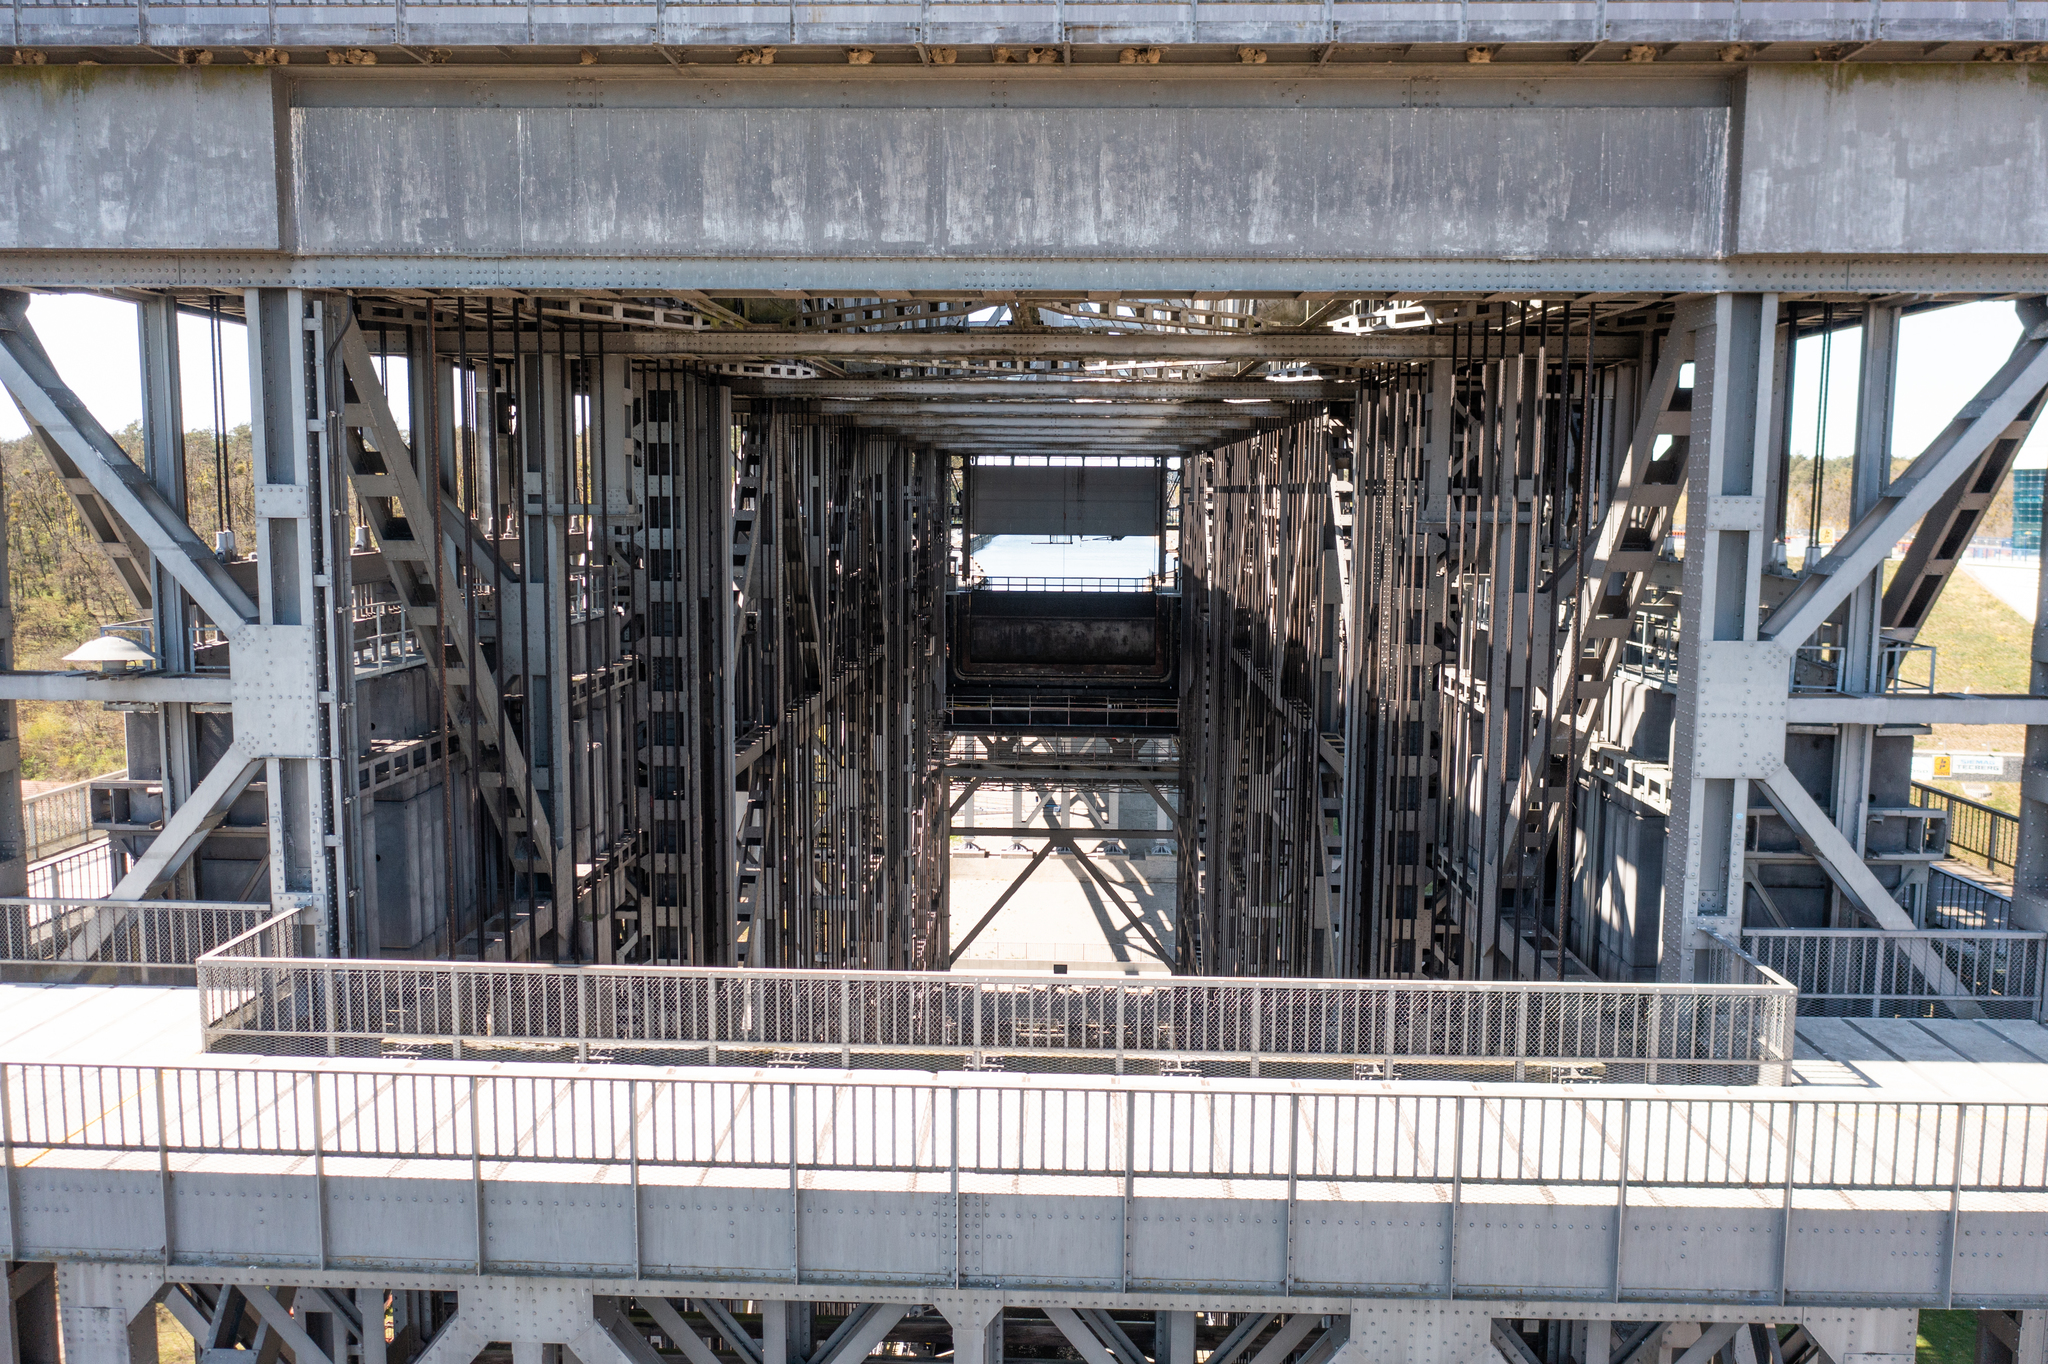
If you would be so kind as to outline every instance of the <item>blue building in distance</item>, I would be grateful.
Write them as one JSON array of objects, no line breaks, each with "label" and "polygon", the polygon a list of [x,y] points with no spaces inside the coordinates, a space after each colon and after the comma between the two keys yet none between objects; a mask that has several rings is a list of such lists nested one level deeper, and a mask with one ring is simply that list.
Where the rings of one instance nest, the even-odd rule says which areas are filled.
[{"label": "blue building in distance", "polygon": [[2044,482],[2048,482],[2048,469],[2017,469],[2012,473],[2014,502],[2012,545],[2016,554],[2036,555],[2040,552],[2041,542]]}]

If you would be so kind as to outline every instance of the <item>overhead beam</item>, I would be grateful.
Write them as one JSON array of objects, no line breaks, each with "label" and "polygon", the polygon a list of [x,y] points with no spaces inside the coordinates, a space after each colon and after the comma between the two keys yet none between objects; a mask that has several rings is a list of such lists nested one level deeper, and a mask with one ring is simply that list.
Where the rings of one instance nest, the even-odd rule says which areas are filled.
[{"label": "overhead beam", "polygon": [[1246,399],[1281,403],[1349,400],[1358,394],[1355,380],[1128,380],[1084,377],[1072,374],[1039,373],[1009,378],[900,378],[881,376],[870,379],[760,379],[736,376],[726,380],[736,393],[758,396],[830,399],[904,400],[925,398],[1054,401],[1223,401]]},{"label": "overhead beam", "polygon": [[1176,782],[1180,779],[1178,765],[1106,764],[1101,766],[1042,764],[1011,759],[1003,761],[957,761],[946,764],[946,774],[953,779],[973,778],[984,782],[1027,781],[1044,784],[1120,782]]},{"label": "overhead beam", "polygon": [[[1172,830],[1153,828],[1066,826],[1050,828],[1043,826],[954,826],[949,831],[957,837],[986,836],[1017,838],[1049,838],[1056,841],[1069,840],[1079,837],[1107,838],[1116,837],[1138,837],[1159,838],[1172,836]],[[1065,784],[1065,778],[1058,774],[1048,774],[1033,779],[1044,784],[1057,787]]]},{"label": "overhead beam", "polygon": [[150,672],[105,674],[89,673],[16,672],[0,674],[0,701],[82,701],[199,704],[231,702],[233,685],[227,675],[174,675]]},{"label": "overhead beam", "polygon": [[998,407],[975,414],[953,414],[878,416],[855,412],[848,415],[859,425],[879,429],[903,431],[986,432],[1016,432],[1078,430],[1124,432],[1134,434],[1202,434],[1241,430],[1255,425],[1262,419],[1251,416],[1235,419],[1176,416],[1172,414],[1132,413],[1077,407],[1063,414],[1013,415]]},{"label": "overhead beam", "polygon": [[884,420],[955,417],[984,418],[1096,418],[1182,420],[1205,419],[1233,422],[1294,417],[1296,411],[1292,403],[1269,401],[1226,402],[1189,400],[1176,402],[1128,399],[1091,395],[1064,400],[1034,397],[1027,400],[1005,400],[992,397],[978,401],[935,399],[927,401],[862,401],[838,398],[819,399],[815,409],[825,416],[861,416]]},{"label": "overhead beam", "polygon": [[[958,359],[1061,359],[1106,361],[1285,360],[1344,362],[1443,358],[1464,354],[1471,343],[1446,332],[1389,332],[1360,334],[1263,332],[1244,336],[1190,335],[1149,332],[1097,332],[1067,327],[1040,332],[992,326],[955,332],[805,333],[772,329],[694,333],[654,331],[607,334],[604,345],[610,354],[715,360],[822,357],[925,364]],[[443,355],[532,353],[559,347],[560,339],[545,333],[439,332]],[[1496,334],[1490,337],[1492,355],[1533,355],[1543,350],[1561,353],[1563,342]],[[1632,359],[1641,352],[1634,337],[1608,336],[1594,339],[1592,352],[1595,359]],[[1573,339],[1574,355],[1585,356],[1585,338]]]},{"label": "overhead beam", "polygon": [[1935,694],[1891,695],[1796,695],[1787,700],[1787,723],[1872,724],[2048,725],[2048,697],[2022,694]]}]

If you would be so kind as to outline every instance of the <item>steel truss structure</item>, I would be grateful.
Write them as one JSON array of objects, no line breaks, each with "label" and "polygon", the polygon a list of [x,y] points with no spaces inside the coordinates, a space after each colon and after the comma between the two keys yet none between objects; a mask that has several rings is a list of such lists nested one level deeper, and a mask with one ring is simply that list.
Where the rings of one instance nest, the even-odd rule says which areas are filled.
[{"label": "steel truss structure", "polygon": [[1347,638],[1355,650],[1362,630],[1354,586],[1352,435],[1343,418],[1319,414],[1199,457],[1188,468],[1183,495],[1182,823],[1191,835],[1180,869],[1181,968],[1222,975],[1352,974],[1343,904],[1345,753],[1350,734]]},{"label": "steel truss structure", "polygon": [[[2048,1363],[2035,1197],[2048,1160],[2032,1079],[1957,1080],[1954,1094],[1798,1091],[1802,1013],[1951,1024],[2019,1068],[2048,985],[2048,599],[2026,695],[1940,692],[1928,626],[2048,403],[2048,216],[2026,174],[2048,129],[2040,17],[2023,2],[1778,14],[1771,5],[1300,6],[747,5],[142,6],[16,6],[0,95],[0,378],[136,619],[109,624],[149,665],[94,674],[17,671],[10,581],[0,595],[0,975],[196,984],[205,1047],[197,1063],[9,1055],[0,1066],[1,1363],[147,1364],[161,1306],[220,1364],[854,1364],[883,1354],[1127,1364],[1910,1364],[1917,1308],[1979,1310],[1981,1364]],[[87,786],[115,879],[102,899],[29,900],[18,702],[100,701],[124,712],[128,770]],[[1913,737],[1935,724],[2026,727],[2012,892],[1941,869],[1950,810],[1913,797]],[[181,401],[181,320],[247,327],[249,540],[201,533]],[[979,973],[969,950],[1056,854],[1144,946],[1097,978]],[[1892,449],[1907,320],[1964,300],[2011,308],[2011,353],[1923,451]],[[126,449],[59,373],[24,291],[81,288],[135,305],[143,403],[139,448]],[[1804,355],[1852,332],[1860,343],[1844,537],[1818,542],[1827,462],[1794,463]],[[951,854],[970,831],[1029,857],[972,924],[952,914]],[[1012,538],[1116,545],[1072,576],[996,563]],[[1111,871],[1137,841],[1178,861],[1138,912]],[[1964,887],[1974,927],[1939,914],[1937,876]],[[962,816],[979,791],[1012,796],[1007,825]]]},{"label": "steel truss structure", "polygon": [[[116,898],[296,896],[327,952],[423,951],[476,960],[936,968],[956,959],[943,856],[952,815],[976,785],[1140,790],[1164,811],[1179,851],[1180,930],[1156,952],[1186,973],[1511,978],[1685,977],[1682,928],[1918,927],[1943,825],[1898,790],[1896,726],[1914,714],[2005,715],[2020,701],[1905,693],[1916,635],[2041,407],[2033,333],[1911,476],[1878,477],[1902,305],[1737,295],[1753,354],[1735,361],[1699,349],[1722,334],[1694,299],[1445,301],[1351,386],[1318,380],[1321,401],[1103,397],[1050,375],[1016,399],[924,397],[870,358],[842,365],[871,396],[806,398],[642,351],[682,317],[773,350],[772,333],[716,304],[250,292],[231,305],[252,332],[261,423],[255,501],[274,553],[303,545],[295,576],[264,591],[263,557],[209,554],[184,519],[174,403],[145,430],[144,478],[62,385],[13,304],[7,377],[83,517],[163,643],[163,671],[94,685],[138,713],[130,776],[99,817],[128,855]],[[1704,660],[1687,661],[1700,546],[1754,539],[1752,630],[1787,656],[1782,726],[1834,725],[1839,745],[1743,743],[1757,795],[1684,785]],[[1854,509],[1912,546],[1888,589],[1843,586],[1841,557],[1877,554],[1874,528],[1811,564],[1789,561],[1787,416],[1797,340],[1853,326],[1865,336]],[[990,580],[973,568],[972,489],[1079,486],[1094,466],[1110,488],[1158,485],[1161,574],[1142,581]],[[1702,444],[1733,401],[1759,434],[1737,530],[1688,525]],[[1698,849],[1665,833],[1701,793],[1743,854],[1727,888],[1663,894]],[[140,345],[160,396],[175,370],[175,294],[145,300]],[[1020,641],[1072,637],[1134,661],[1042,665]],[[330,746],[357,753],[355,782],[305,766]],[[1759,366],[1746,388],[1703,389],[1718,363]],[[988,316],[938,339],[1010,334],[1014,316]],[[1871,821],[1814,814],[1859,788]],[[60,695],[66,683],[22,679],[11,696]]]}]

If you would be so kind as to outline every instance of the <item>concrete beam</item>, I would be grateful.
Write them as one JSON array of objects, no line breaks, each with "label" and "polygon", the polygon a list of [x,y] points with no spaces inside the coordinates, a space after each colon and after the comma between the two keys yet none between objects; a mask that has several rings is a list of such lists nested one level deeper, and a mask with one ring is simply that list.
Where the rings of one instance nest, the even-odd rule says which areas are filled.
[{"label": "concrete beam", "polygon": [[[839,263],[873,287],[987,289],[990,260],[1002,260],[1005,288],[1044,287],[1029,267],[1060,263],[1068,285],[1135,291],[1213,287],[1216,267],[1263,267],[1275,287],[1295,289],[1482,288],[1537,287],[1704,289],[1911,288],[1895,274],[1843,270],[1844,257],[1948,256],[1947,289],[2000,269],[2021,288],[2048,245],[2048,185],[2015,173],[2048,128],[2048,98],[2025,64],[1864,65],[1847,85],[1825,64],[1748,66],[1740,113],[1729,104],[1727,69],[1529,76],[1459,71],[1424,106],[1388,100],[1384,81],[1332,67],[1276,103],[1273,72],[1193,80],[1149,67],[1140,100],[1119,71],[863,68],[700,68],[688,84],[642,71],[451,75],[441,69],[319,72],[238,67],[12,67],[0,82],[0,142],[14,171],[0,200],[0,250],[58,253],[9,270],[21,283],[454,284],[474,282],[476,257],[500,258],[499,284],[727,287],[715,262],[753,261],[757,287],[837,287],[818,267]],[[94,23],[55,26],[97,46],[98,18],[122,7],[91,6]],[[93,252],[131,253],[108,279],[93,276]],[[1834,258],[1808,286],[1797,257]],[[1731,145],[1740,150],[1741,194],[1728,186]],[[1271,186],[1254,202],[1214,185]],[[150,260],[162,250],[212,253],[197,260]],[[1074,166],[1116,166],[1115,175],[1056,173]],[[421,163],[457,168],[447,177],[411,174]],[[604,205],[602,226],[576,206]]]},{"label": "concrete beam", "polygon": [[[794,264],[819,259],[975,264],[976,287],[987,288],[992,260],[1176,261],[1188,277],[1243,260],[1718,258],[1723,255],[1730,110],[1698,90],[1632,101],[1574,91],[1558,108],[1499,102],[1500,90],[1474,91],[1465,107],[1388,103],[1384,86],[1355,82],[1275,104],[1270,89],[1177,83],[1138,102],[1070,78],[1057,91],[952,79],[940,103],[925,80],[875,80],[849,101],[841,66],[822,79],[714,82],[597,88],[565,79],[481,81],[438,73],[399,92],[335,87],[294,107],[289,177],[296,249],[321,256],[494,256],[493,283],[522,284],[511,260],[556,252],[636,258],[749,259]],[[788,335],[789,350],[735,349],[730,338],[662,336],[646,354],[872,354],[872,337]],[[1223,342],[1218,351],[1125,349],[1102,354],[1341,356],[1377,354],[1366,337],[1346,348],[1300,351],[1273,337],[1187,338]],[[449,175],[420,176],[420,165],[449,166]],[[1260,185],[1257,197],[1216,187]]]},{"label": "concrete beam", "polygon": [[[1894,31],[1842,26],[1865,17],[1860,8],[1831,18],[1805,13],[1757,15],[1735,0],[1700,0],[1683,16],[1632,12],[1603,26],[1572,4],[1543,4],[1501,15],[1479,10],[1454,27],[1431,5],[1339,0],[1304,10],[1288,3],[1247,3],[1219,15],[1200,9],[1153,11],[1116,6],[1065,13],[1029,3],[987,3],[941,10],[847,3],[799,4],[776,0],[742,6],[557,6],[543,0],[414,10],[393,0],[372,0],[335,13],[280,10],[274,18],[210,6],[163,8],[126,0],[77,8],[25,7],[8,41],[59,47],[166,47],[268,43],[297,47],[304,62],[333,44],[362,44],[384,51],[387,64],[404,59],[393,44],[451,46],[471,58],[503,62],[508,56],[574,66],[579,45],[604,50],[596,74],[666,75],[673,60],[685,80],[708,83],[733,73],[733,46],[770,43],[803,61],[844,63],[844,44],[866,44],[901,59],[923,44],[958,44],[958,66],[926,66],[925,73],[1015,80],[1015,72],[1063,76],[1065,67],[994,66],[990,45],[1067,45],[1093,79],[1118,85],[1181,83],[1200,76],[1227,87],[1248,72],[1272,79],[1307,72],[1341,78],[1353,64],[1390,65],[1392,46],[1439,83],[1457,75],[1465,42],[1517,48],[1517,65],[1576,74],[1619,66],[1628,44],[1726,43],[1836,44],[1846,37]],[[1909,52],[2015,35],[2002,0],[1955,0],[1914,19],[1889,47]],[[1163,65],[1117,66],[1112,51],[1121,44],[1159,45],[1170,54]],[[1269,45],[1275,65],[1245,69],[1233,54],[1237,44]],[[904,67],[880,62],[848,73],[900,81]],[[742,74],[801,75],[815,66],[736,68]],[[1697,61],[1671,54],[1657,64],[1697,75]],[[1591,65],[1565,65],[1582,54]]]},{"label": "concrete beam", "polygon": [[0,194],[0,248],[70,252],[121,249],[277,250],[282,241],[276,88],[271,70],[251,67],[85,67],[16,66],[0,74],[0,155],[12,169]]},{"label": "concrete beam", "polygon": [[[1957,63],[1938,68],[1887,66],[1859,72],[1854,80],[1814,79],[1823,73],[1783,71],[1762,64],[1747,71],[1740,139],[1741,186],[1735,246],[1737,251],[1990,252],[2039,250],[2048,245],[2048,182],[2012,169],[2036,161],[2048,121],[2048,89],[2023,67]],[[1967,214],[1954,211],[1958,202],[1972,205]]]}]

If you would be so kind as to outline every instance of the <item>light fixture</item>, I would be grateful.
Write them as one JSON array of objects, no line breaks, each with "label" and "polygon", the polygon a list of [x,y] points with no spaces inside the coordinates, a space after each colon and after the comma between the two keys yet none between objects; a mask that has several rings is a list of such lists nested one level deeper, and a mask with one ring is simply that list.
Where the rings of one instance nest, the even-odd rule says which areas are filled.
[{"label": "light fixture", "polygon": [[132,665],[156,666],[159,662],[153,653],[129,637],[118,634],[103,634],[63,657],[65,662],[83,664],[98,663],[108,672],[126,671]]}]

